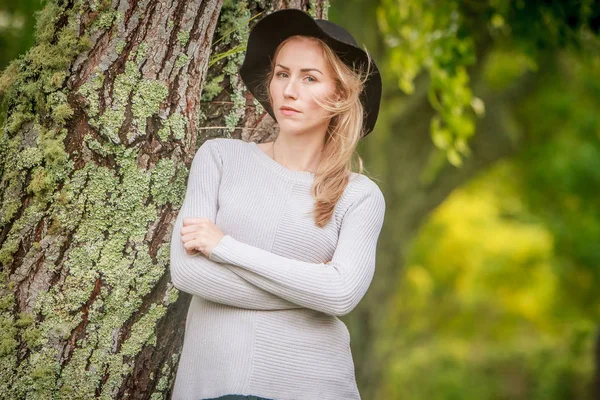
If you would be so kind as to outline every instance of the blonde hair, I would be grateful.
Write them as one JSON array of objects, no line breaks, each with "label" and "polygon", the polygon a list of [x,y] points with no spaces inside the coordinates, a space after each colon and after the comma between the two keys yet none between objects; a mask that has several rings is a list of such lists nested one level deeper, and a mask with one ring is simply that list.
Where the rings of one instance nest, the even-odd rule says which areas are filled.
[{"label": "blonde hair", "polygon": [[[317,43],[322,51],[326,61],[333,72],[337,92],[341,96],[336,99],[327,98],[324,102],[314,99],[319,105],[332,114],[332,118],[326,132],[325,144],[321,156],[321,160],[310,192],[315,200],[313,215],[317,226],[322,227],[326,225],[333,214],[334,208],[346,188],[353,170],[353,155],[357,158],[358,168],[357,173],[363,173],[364,169],[362,160],[356,149],[358,143],[364,133],[363,122],[365,115],[360,96],[370,71],[371,58],[366,50],[368,59],[366,71],[362,65],[350,67],[322,40],[314,37],[302,36]],[[262,85],[263,92],[269,99],[270,104],[273,104],[269,89],[269,85],[274,76],[275,64],[280,49],[291,39],[301,35],[296,35],[287,38],[279,44],[271,61],[271,67]]]}]

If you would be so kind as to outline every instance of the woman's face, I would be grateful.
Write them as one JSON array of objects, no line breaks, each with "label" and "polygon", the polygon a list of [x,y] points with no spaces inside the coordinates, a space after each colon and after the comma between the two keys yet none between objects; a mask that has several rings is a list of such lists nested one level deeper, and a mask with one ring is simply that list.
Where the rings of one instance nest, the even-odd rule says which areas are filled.
[{"label": "woman's face", "polygon": [[[313,97],[323,101],[329,97],[333,99],[335,91],[335,84],[332,71],[326,61],[318,44],[311,40],[304,37],[294,37],[283,46],[277,55],[273,77],[270,83],[269,89],[272,100],[272,106],[281,131],[295,135],[304,133],[315,134],[324,134],[331,118],[330,113],[316,103]],[[298,111],[286,111],[281,107],[290,107]]]}]

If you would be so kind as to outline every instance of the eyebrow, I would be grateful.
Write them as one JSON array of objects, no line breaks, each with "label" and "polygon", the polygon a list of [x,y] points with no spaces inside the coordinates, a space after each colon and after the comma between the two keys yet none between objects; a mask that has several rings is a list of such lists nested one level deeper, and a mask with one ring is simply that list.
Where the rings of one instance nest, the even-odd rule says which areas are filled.
[{"label": "eyebrow", "polygon": [[[319,70],[315,68],[304,68],[299,71],[303,72],[316,71],[322,74],[323,76],[323,73]],[[289,68],[280,64],[276,64],[276,66],[279,66],[284,69],[289,70]]]}]

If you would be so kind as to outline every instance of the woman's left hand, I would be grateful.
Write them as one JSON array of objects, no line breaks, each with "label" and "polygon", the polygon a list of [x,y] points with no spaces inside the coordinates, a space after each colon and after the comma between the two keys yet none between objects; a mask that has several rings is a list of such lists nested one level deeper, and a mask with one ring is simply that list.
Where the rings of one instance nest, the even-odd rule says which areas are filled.
[{"label": "woman's left hand", "polygon": [[183,226],[180,232],[182,237],[182,241],[187,254],[194,254],[198,251],[202,252],[206,257],[210,257],[213,250],[225,235],[210,219],[204,218],[183,218]]}]

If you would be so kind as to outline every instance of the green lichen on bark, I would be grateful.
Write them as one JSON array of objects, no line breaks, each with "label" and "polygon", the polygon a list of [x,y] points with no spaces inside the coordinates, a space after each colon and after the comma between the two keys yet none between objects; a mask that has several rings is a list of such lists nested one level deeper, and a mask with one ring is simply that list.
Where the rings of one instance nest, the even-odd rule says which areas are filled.
[{"label": "green lichen on bark", "polygon": [[187,43],[189,39],[190,35],[190,32],[188,31],[179,31],[177,35],[177,39],[180,45],[180,46],[184,47]]},{"label": "green lichen on bark", "polygon": [[80,86],[78,93],[82,95],[86,99],[88,108],[87,109],[87,113],[90,118],[89,124],[97,128],[98,128],[96,118],[99,112],[99,93],[104,81],[104,76],[99,68],[96,68],[93,75],[89,78],[87,82]]},{"label": "green lichen on bark", "polygon": [[[23,159],[22,157],[15,157],[9,155],[19,154],[20,137],[10,139],[6,133],[0,140],[0,160],[4,160],[3,171],[3,178],[7,183],[4,189],[4,197],[0,207],[0,228],[2,228],[14,217],[21,205],[20,196],[24,182],[22,171],[25,170],[25,166],[22,170],[19,166]],[[31,151],[28,151],[27,157],[31,155]],[[32,159],[32,166],[36,165]],[[25,159],[25,164],[28,162]]]},{"label": "green lichen on bark", "polygon": [[246,87],[239,77],[239,69],[243,61],[244,57],[243,45],[246,44],[249,34],[249,22],[252,15],[245,2],[240,2],[233,0],[225,0],[222,7],[217,31],[220,45],[229,48],[234,48],[238,46],[239,50],[233,52],[226,57],[222,67],[219,61],[219,67],[224,73],[217,76],[211,80],[203,91],[203,101],[209,101],[217,95],[221,90],[219,84],[224,78],[229,77],[230,88],[233,92],[231,98],[233,102],[233,106],[228,114],[224,118],[227,133],[232,133],[245,112],[245,93]]},{"label": "green lichen on bark", "polygon": [[78,92],[87,102],[87,113],[90,118],[90,125],[98,128],[100,132],[113,143],[121,143],[119,133],[126,119],[126,114],[130,96],[132,96],[131,107],[133,129],[129,131],[127,136],[129,141],[140,135],[145,135],[147,118],[158,113],[161,105],[168,94],[168,88],[165,83],[149,79],[143,79],[137,63],[144,58],[147,51],[146,44],[141,44],[135,55],[137,62],[130,60],[126,62],[124,72],[118,75],[115,79],[113,87],[113,95],[110,102],[101,114],[98,109],[99,91],[103,83],[103,78],[100,70],[91,76],[88,81],[81,86]]},{"label": "green lichen on bark", "polygon": [[140,79],[141,74],[136,64],[129,60],[125,65],[125,71],[117,76],[114,81],[113,90],[113,95],[110,103],[99,117],[96,125],[100,128],[100,132],[113,143],[121,143],[118,132],[126,118],[125,113],[130,93],[135,89]]},{"label": "green lichen on bark", "polygon": [[64,92],[59,90],[51,93],[47,97],[47,105],[51,114],[52,118],[58,125],[62,125],[73,115],[73,111],[69,105],[67,101],[67,96]]},{"label": "green lichen on bark", "polygon": [[[38,18],[36,45],[24,56],[10,65],[0,79],[0,90],[11,106],[0,140],[0,157],[7,160],[2,164],[6,195],[0,206],[0,227],[13,224],[0,251],[0,261],[10,263],[21,238],[30,234],[45,217],[49,236],[57,235],[50,243],[36,242],[28,251],[46,253],[40,271],[55,271],[61,275],[59,282],[38,293],[30,312],[14,316],[14,282],[8,282],[3,274],[0,280],[0,392],[16,398],[88,398],[101,388],[101,398],[115,399],[125,376],[133,370],[136,356],[144,346],[152,346],[156,341],[155,328],[170,304],[176,302],[179,292],[169,284],[162,299],[143,305],[141,300],[150,293],[165,273],[169,262],[169,244],[161,244],[154,259],[146,238],[149,224],[157,220],[159,211],[169,202],[177,210],[184,198],[187,170],[170,159],[160,159],[148,170],[138,167],[141,155],[127,147],[121,134],[126,122],[131,122],[124,134],[128,141],[146,133],[148,119],[157,115],[162,118],[158,136],[161,141],[185,139],[186,120],[179,110],[164,118],[161,108],[169,93],[165,83],[141,76],[140,67],[146,60],[148,45],[141,43],[108,88],[104,72],[97,68],[75,94],[65,87],[70,68],[76,56],[90,47],[94,32],[110,29],[112,35],[124,14],[111,9],[111,1],[63,2],[50,0]],[[83,135],[82,145],[117,167],[98,166],[92,161],[75,169],[64,144],[68,134],[66,127],[73,117],[81,117],[82,110],[91,129]],[[223,74],[205,92],[206,96],[215,96],[226,76],[233,89],[234,108],[225,121],[233,129],[243,114],[245,88],[237,76],[244,52],[238,51],[227,58]],[[227,0],[221,15],[222,33],[237,25],[226,45],[246,43],[250,14],[245,3]],[[158,386],[151,399],[166,398],[179,355],[174,355],[157,376]],[[177,37],[178,45],[184,47],[189,43],[189,32],[180,32]],[[30,195],[30,204],[21,211],[20,198],[26,189]],[[185,54],[179,54],[175,67],[184,67],[189,61]],[[58,252],[52,253],[47,247],[63,248],[68,246],[57,266]],[[84,30],[80,25],[83,13],[94,18]],[[128,44],[122,39],[115,44],[115,51],[120,55]],[[25,348],[30,352],[23,362],[17,362],[17,353]],[[77,109],[81,99],[85,100],[85,110]],[[101,99],[110,92],[111,99]],[[19,219],[12,221],[20,210]]]},{"label": "green lichen on bark", "polygon": [[[87,36],[79,37],[76,19],[72,17],[79,12],[82,3],[76,2],[69,11],[61,4],[50,1],[38,16],[35,46],[26,54],[13,61],[0,78],[0,90],[8,113],[0,138],[0,157],[2,165],[4,194],[0,208],[0,225],[12,224],[0,250],[0,261],[5,266],[11,262],[22,238],[32,232],[46,214],[46,208],[52,197],[52,193],[72,170],[74,165],[68,159],[62,142],[65,138],[63,126],[74,114],[61,88],[66,77],[65,69],[79,52],[90,46]],[[4,269],[0,285],[0,392],[13,398],[48,398],[47,393],[53,390],[57,369],[51,358],[49,363],[35,351],[24,361],[17,365],[16,353],[20,343],[32,350],[40,347],[44,342],[44,333],[31,314],[22,312],[16,319],[12,314],[15,303],[13,292],[15,282],[9,282]],[[32,194],[28,205],[17,220],[12,221],[19,209],[24,190]],[[61,15],[66,16],[67,23],[57,31],[56,26]],[[29,174],[31,180],[25,189],[26,179]]]},{"label": "green lichen on bark", "polygon": [[29,169],[33,167],[41,164],[43,160],[43,155],[41,151],[38,147],[30,147],[23,150],[16,155],[16,165],[19,170]]},{"label": "green lichen on bark", "polygon": [[168,88],[164,83],[153,80],[142,80],[134,89],[134,94],[132,100],[132,111],[134,122],[142,134],[144,134],[146,130],[146,119],[151,116],[158,113],[160,104],[165,100],[168,94]]},{"label": "green lichen on bark", "polygon": [[222,81],[224,80],[225,76],[224,74],[218,74],[205,84],[203,88],[201,97],[201,101],[206,102],[210,101],[216,97],[223,89],[221,86]]},{"label": "green lichen on bark", "polygon": [[[9,111],[0,141],[0,156],[3,161],[2,170],[7,172],[4,176],[4,190],[7,195],[3,196],[0,219],[2,227],[11,221],[20,207],[19,203],[27,173],[32,176],[26,190],[34,195],[34,204],[28,207],[19,220],[15,221],[0,251],[0,260],[4,263],[10,262],[26,229],[30,229],[44,216],[41,211],[50,199],[50,194],[74,167],[65,154],[63,142],[66,132],[61,128],[73,114],[64,92],[60,89],[66,76],[65,69],[79,52],[85,49],[89,44],[87,36],[79,37],[76,19],[72,17],[80,11],[81,3],[77,1],[69,11],[58,3],[50,2],[38,16],[36,36],[36,44],[28,53],[11,63],[0,80],[4,103]],[[61,15],[65,15],[67,23],[57,33],[56,25]],[[27,137],[36,137],[36,145],[24,145]],[[40,116],[51,116],[42,123]]]},{"label": "green lichen on bark", "polygon": [[176,68],[178,69],[184,66],[188,63],[189,59],[189,57],[185,54],[180,54],[176,60],[175,65]]},{"label": "green lichen on bark", "polygon": [[162,159],[157,162],[152,171],[151,193],[153,198],[153,201],[158,207],[168,203],[172,204],[174,208],[178,208],[182,205],[182,200],[185,194],[185,185],[188,173],[186,168],[177,168],[172,160],[168,159]]},{"label": "green lichen on bark", "polygon": [[146,58],[146,54],[148,49],[148,46],[146,42],[141,42],[134,53],[135,57],[135,61],[138,65],[139,64]]},{"label": "green lichen on bark", "polygon": [[308,14],[312,16],[314,18],[319,18],[319,16],[317,15],[318,3],[321,3],[320,6],[322,8],[322,12],[323,14],[320,18],[327,19],[327,16],[328,10],[330,6],[330,2],[326,0],[321,2],[321,1],[310,0],[309,2],[309,6],[307,10]]},{"label": "green lichen on bark", "polygon": [[120,55],[122,52],[126,44],[126,41],[119,39],[115,47],[115,49],[116,53]]},{"label": "green lichen on bark", "polygon": [[[156,204],[144,205],[150,193],[150,184],[153,178],[172,175],[169,167],[161,166],[161,174],[145,171],[136,166],[135,160],[136,152],[119,146],[115,152],[120,167],[119,174],[108,168],[87,164],[65,183],[62,195],[68,206],[61,210],[59,205],[54,211],[61,224],[78,220],[65,265],[70,272],[61,288],[53,287],[36,302],[36,309],[47,318],[38,327],[48,343],[69,334],[82,320],[81,305],[89,301],[98,279],[104,284],[87,313],[88,322],[82,339],[74,350],[70,362],[61,369],[61,387],[52,388],[64,396],[80,398],[93,393],[107,370],[109,375],[103,386],[103,397],[110,398],[120,386],[123,374],[130,372],[133,367],[131,357],[138,353],[144,345],[152,344],[152,331],[174,297],[166,295],[162,304],[157,304],[134,325],[134,331],[118,353],[114,349],[115,336],[141,305],[142,299],[153,288],[168,267],[168,252],[163,245],[159,250],[156,261],[151,260],[149,249],[144,241],[148,223],[158,218]],[[51,359],[57,355],[44,345],[38,352]]]},{"label": "green lichen on bark", "polygon": [[187,124],[187,120],[179,112],[175,112],[163,121],[163,126],[157,133],[159,137],[162,141],[167,141],[171,133],[176,140],[182,140],[185,136],[185,128]]},{"label": "green lichen on bark", "polygon": [[123,19],[123,15],[119,10],[108,9],[102,12],[101,12],[94,22],[92,26],[92,30],[107,30],[111,28],[114,24],[119,22]]},{"label": "green lichen on bark", "polygon": [[161,370],[161,375],[159,380],[156,386],[155,391],[150,398],[152,400],[161,400],[167,398],[167,392],[170,387],[170,376],[172,375],[172,371],[177,364],[179,359],[180,354],[177,353],[172,355],[170,362],[166,362],[163,366]]},{"label": "green lichen on bark", "polygon": [[[68,231],[73,235],[61,268],[67,273],[64,281],[38,293],[30,313],[11,315],[15,305],[14,282],[8,282],[3,270],[0,287],[0,393],[15,398],[89,398],[101,384],[104,398],[114,398],[122,383],[123,376],[132,370],[135,355],[146,345],[151,345],[156,322],[177,297],[177,290],[168,289],[161,303],[154,304],[150,312],[142,314],[133,327],[134,331],[119,353],[115,345],[128,321],[140,310],[142,298],[153,289],[168,267],[168,245],[161,246],[154,261],[150,255],[150,250],[144,241],[149,223],[157,219],[159,209],[168,201],[176,202],[185,189],[184,171],[175,169],[172,162],[159,162],[160,167],[149,172],[137,166],[138,153],[121,145],[117,134],[123,123],[128,99],[133,92],[131,112],[133,127],[144,134],[147,117],[157,114],[167,94],[166,84],[141,78],[137,63],[145,57],[146,45],[138,47],[135,61],[128,60],[124,73],[116,78],[112,101],[102,113],[100,109],[99,92],[104,83],[104,75],[98,69],[78,91],[87,102],[88,122],[101,132],[100,141],[87,134],[84,139],[89,148],[104,155],[113,155],[118,171],[91,162],[76,170],[65,149],[66,125],[74,115],[69,99],[72,94],[64,86],[68,69],[77,55],[90,46],[89,32],[79,36],[80,16],[84,2],[72,4],[49,1],[39,16],[35,45],[28,53],[12,63],[0,78],[0,90],[9,110],[0,141],[5,194],[0,209],[0,226],[12,224],[0,252],[3,265],[10,263],[22,237],[27,236],[45,216],[50,215],[48,233],[60,235],[53,244],[60,246]],[[110,2],[87,3],[99,13],[91,29],[109,29],[122,15],[109,10]],[[168,128],[175,138],[184,138],[185,121],[179,113],[168,118]],[[68,361],[61,361],[64,343],[79,327],[83,328]],[[57,256],[48,253],[40,269],[54,271]],[[32,198],[17,220],[13,219],[20,207],[21,196],[27,192]],[[16,354],[21,345],[32,351],[25,360],[18,363]],[[166,190],[149,192],[152,181]],[[35,242],[30,251],[40,252],[40,243]],[[125,42],[119,41],[117,51],[124,50]],[[60,21],[67,24],[57,30]],[[107,373],[107,382],[100,383]],[[150,196],[158,200],[149,203]]]},{"label": "green lichen on bark", "polygon": [[262,115],[265,110],[261,103],[255,98],[252,99],[252,100],[255,107],[255,115],[258,116]]},{"label": "green lichen on bark", "polygon": [[45,214],[46,199],[34,199],[30,205],[24,210],[23,214],[13,225],[6,238],[0,251],[0,264],[7,264],[12,261],[14,252],[18,249],[20,238],[25,235],[25,232],[31,231]]},{"label": "green lichen on bark", "polygon": [[152,304],[149,311],[145,313],[143,317],[132,327],[130,337],[123,345],[121,349],[121,354],[127,356],[133,356],[146,344],[156,344],[156,338],[154,330],[156,323],[166,312],[166,308],[162,305]]}]

